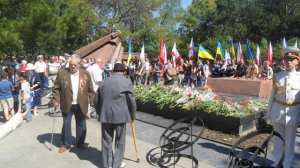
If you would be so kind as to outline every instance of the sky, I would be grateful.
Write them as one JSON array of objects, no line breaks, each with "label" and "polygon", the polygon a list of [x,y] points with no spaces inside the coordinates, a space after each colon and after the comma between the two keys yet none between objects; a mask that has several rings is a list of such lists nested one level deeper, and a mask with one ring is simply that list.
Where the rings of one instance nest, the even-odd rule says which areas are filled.
[{"label": "sky", "polygon": [[182,7],[185,9],[192,3],[192,0],[181,0]]}]

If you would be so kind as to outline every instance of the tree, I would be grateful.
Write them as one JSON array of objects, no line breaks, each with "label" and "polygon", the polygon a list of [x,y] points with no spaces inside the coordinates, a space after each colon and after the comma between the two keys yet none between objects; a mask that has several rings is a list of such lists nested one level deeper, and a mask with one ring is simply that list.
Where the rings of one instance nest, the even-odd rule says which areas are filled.
[{"label": "tree", "polygon": [[63,1],[57,0],[25,0],[21,2],[16,0],[6,0],[0,2],[1,15],[0,22],[1,20],[0,29],[1,30],[0,37],[1,53],[33,56],[40,53],[49,54],[60,54],[63,52],[71,52],[92,40],[91,35],[93,26],[95,25],[97,17],[91,5],[88,0],[67,0]]}]

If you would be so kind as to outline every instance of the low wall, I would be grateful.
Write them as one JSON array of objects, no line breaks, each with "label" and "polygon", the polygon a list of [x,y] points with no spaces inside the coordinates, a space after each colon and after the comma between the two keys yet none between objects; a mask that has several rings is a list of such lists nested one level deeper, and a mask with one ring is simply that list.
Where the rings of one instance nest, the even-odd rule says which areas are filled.
[{"label": "low wall", "polygon": [[[160,116],[166,118],[175,120],[175,121],[183,118],[188,116],[195,115],[199,116],[203,121],[206,128],[213,130],[219,131],[225,133],[243,136],[249,133],[250,132],[255,131],[257,126],[259,126],[258,124],[258,120],[257,120],[261,114],[262,113],[254,113],[250,115],[238,117],[234,116],[228,116],[218,115],[213,113],[209,113],[204,111],[198,111],[178,109],[171,109],[169,108],[159,109],[157,105],[153,103],[145,103],[138,100],[137,101],[137,110],[141,112],[149,113],[150,114]],[[153,122],[158,125],[159,125],[159,121],[158,120],[157,123]],[[196,124],[197,126],[197,121]]]},{"label": "low wall", "polygon": [[271,95],[272,87],[272,80],[257,80],[245,79],[225,78],[209,78],[208,81],[207,85],[215,92],[232,94],[236,95],[255,96],[263,98],[267,98]]}]

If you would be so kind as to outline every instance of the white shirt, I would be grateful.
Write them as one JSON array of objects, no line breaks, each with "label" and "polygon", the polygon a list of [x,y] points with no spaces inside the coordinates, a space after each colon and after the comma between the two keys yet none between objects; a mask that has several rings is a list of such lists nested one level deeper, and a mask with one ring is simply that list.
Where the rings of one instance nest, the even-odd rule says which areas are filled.
[{"label": "white shirt", "polygon": [[203,67],[203,72],[205,77],[207,78],[210,74],[209,66],[206,64],[204,64]]},{"label": "white shirt", "polygon": [[35,72],[38,73],[44,73],[46,70],[47,66],[45,62],[43,60],[42,62],[38,61],[37,61],[34,66],[35,68]]},{"label": "white shirt", "polygon": [[30,83],[26,81],[27,82],[22,82],[21,85],[21,91],[23,92],[24,96],[24,98],[26,102],[30,100],[30,91],[31,93],[30,88]]},{"label": "white shirt", "polygon": [[73,93],[72,96],[73,94],[72,104],[78,104],[77,99],[78,95],[79,83],[79,71],[75,73],[70,75],[71,80],[72,92]]},{"label": "white shirt", "polygon": [[58,63],[54,63],[56,62],[52,63],[48,63],[49,70],[49,74],[57,74],[60,68],[60,64]]},{"label": "white shirt", "polygon": [[146,60],[144,67],[145,65],[145,71],[150,71],[150,63],[147,61]]},{"label": "white shirt", "polygon": [[94,92],[96,92],[100,85],[103,79],[102,76],[103,71],[99,66],[98,64],[94,64],[90,66],[87,69],[87,70],[89,73],[91,77],[91,79],[93,86]]}]

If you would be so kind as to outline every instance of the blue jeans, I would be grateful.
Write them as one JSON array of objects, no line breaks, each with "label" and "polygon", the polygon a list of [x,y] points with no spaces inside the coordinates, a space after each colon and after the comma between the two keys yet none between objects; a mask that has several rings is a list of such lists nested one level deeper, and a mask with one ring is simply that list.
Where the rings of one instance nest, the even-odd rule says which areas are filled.
[{"label": "blue jeans", "polygon": [[26,120],[28,121],[32,121],[31,105],[31,102],[29,101],[27,102],[26,102],[24,106],[25,106],[26,109],[25,109],[27,113],[26,116]]},{"label": "blue jeans", "polygon": [[75,115],[76,127],[76,145],[79,146],[84,145],[85,140],[86,136],[86,122],[85,117],[82,113],[79,105],[72,105],[71,110],[70,112],[63,112],[63,124],[61,136],[62,145],[66,146],[68,148],[73,144],[72,140],[71,123],[73,114]]}]

